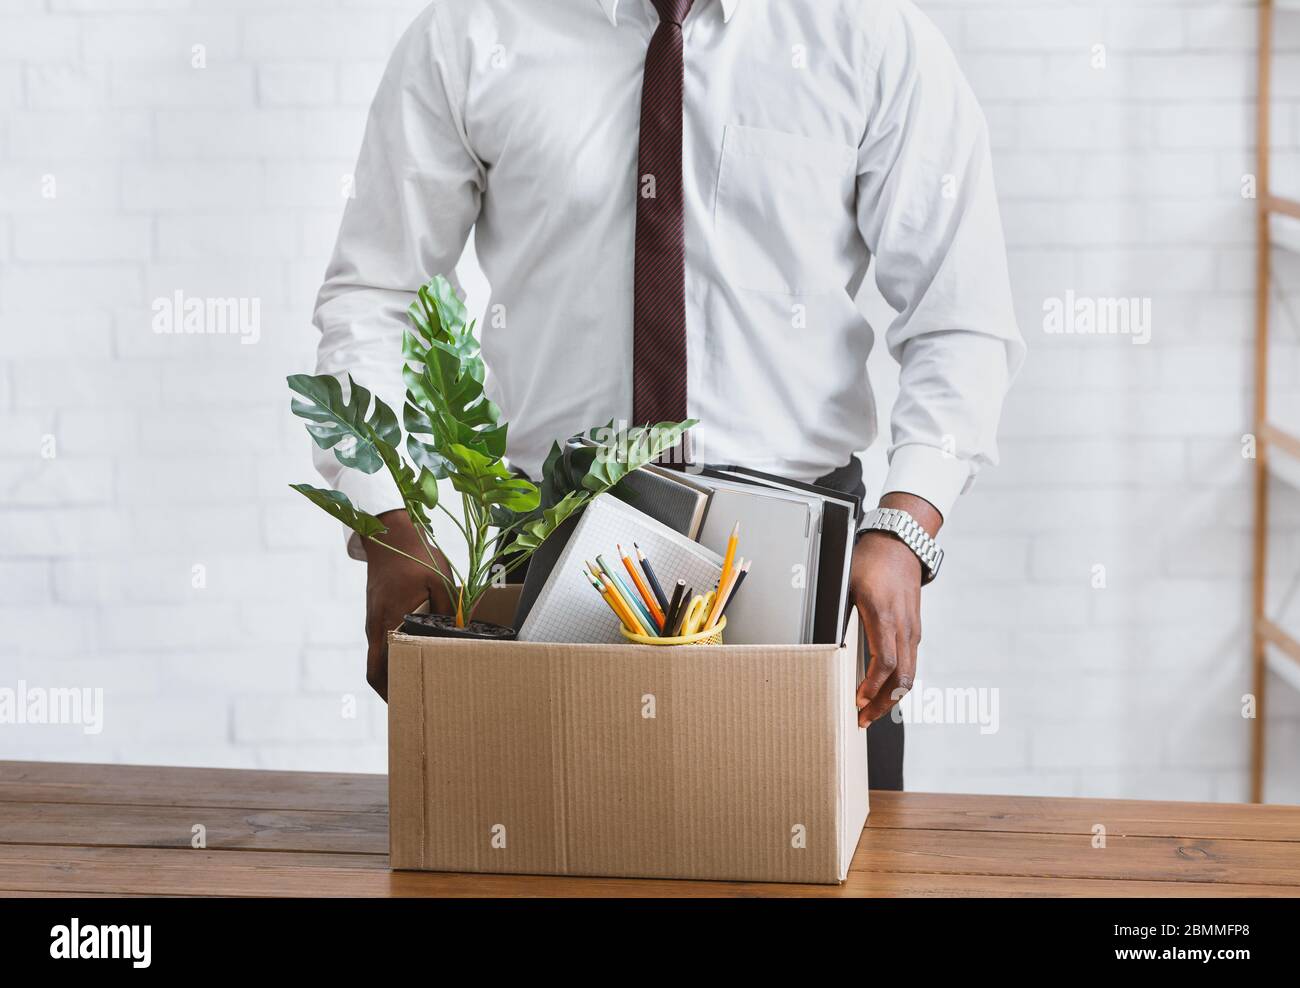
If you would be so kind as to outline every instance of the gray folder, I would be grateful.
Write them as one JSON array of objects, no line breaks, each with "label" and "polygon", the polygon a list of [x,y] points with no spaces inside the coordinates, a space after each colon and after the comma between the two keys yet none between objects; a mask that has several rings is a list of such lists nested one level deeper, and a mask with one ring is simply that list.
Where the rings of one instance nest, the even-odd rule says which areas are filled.
[{"label": "gray folder", "polygon": [[695,479],[713,490],[698,541],[711,550],[724,555],[733,526],[740,521],[738,556],[753,561],[747,578],[727,609],[726,643],[730,644],[799,644],[812,642],[822,502],[816,495],[772,489],[718,476],[708,471]]}]

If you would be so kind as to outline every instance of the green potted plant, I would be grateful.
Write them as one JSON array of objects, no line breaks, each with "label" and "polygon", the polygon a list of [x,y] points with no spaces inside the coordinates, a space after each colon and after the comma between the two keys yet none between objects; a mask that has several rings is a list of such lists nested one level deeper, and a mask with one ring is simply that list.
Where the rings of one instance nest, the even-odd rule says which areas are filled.
[{"label": "green potted plant", "polygon": [[[371,475],[387,468],[424,548],[422,560],[382,541],[387,528],[379,518],[357,509],[343,493],[299,483],[291,487],[370,542],[403,555],[437,574],[454,606],[453,615],[408,615],[404,630],[438,636],[508,639],[514,630],[473,620],[474,610],[488,588],[522,565],[561,524],[633,471],[675,446],[694,420],[617,431],[610,424],[587,433],[593,443],[576,462],[554,444],[544,467],[541,488],[511,472],[504,462],[507,426],[483,391],[484,369],[472,323],[466,323],[466,308],[447,279],[439,275],[422,287],[409,310],[410,326],[403,336],[403,376],[407,391],[401,426],[393,409],[349,377],[347,394],[333,375],[291,375],[292,412],[307,421],[307,430],[319,448],[331,450],[342,465]],[[445,513],[465,543],[467,563],[459,570],[437,541],[430,518],[437,510]],[[447,480],[460,497],[455,511],[440,499],[441,480]]]}]

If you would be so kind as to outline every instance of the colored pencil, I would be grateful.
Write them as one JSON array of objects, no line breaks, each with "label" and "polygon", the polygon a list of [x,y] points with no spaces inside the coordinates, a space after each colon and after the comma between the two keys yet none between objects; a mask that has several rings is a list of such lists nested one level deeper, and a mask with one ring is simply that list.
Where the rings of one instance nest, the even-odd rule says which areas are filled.
[{"label": "colored pencil", "polygon": [[620,591],[614,587],[609,579],[601,569],[594,563],[587,561],[589,577],[603,593],[609,594],[621,620],[630,631],[641,633],[643,626],[639,615],[628,605]]},{"label": "colored pencil", "polygon": [[738,557],[724,585],[719,585],[715,597],[703,627],[707,629],[714,627],[721,618],[723,611],[740,573],[743,569],[744,559]]},{"label": "colored pencil", "polygon": [[660,607],[666,615],[669,609],[669,601],[658,579],[650,560],[640,548],[638,544],[634,542],[634,547],[639,562],[654,593]]},{"label": "colored pencil", "polygon": [[739,572],[734,583],[730,594],[724,604],[720,617],[725,615],[727,609],[735,598],[749,570],[752,561],[746,561],[744,565]]},{"label": "colored pencil", "polygon": [[739,521],[737,521],[728,540],[723,562],[721,577],[725,578],[728,574],[734,562],[738,541]]},{"label": "colored pencil", "polygon": [[620,621],[631,633],[644,634],[645,630],[639,618],[624,602],[618,592],[611,587],[607,578],[602,575],[595,575],[588,573],[588,578],[605,599]]},{"label": "colored pencil", "polygon": [[622,549],[621,545],[616,544],[616,548],[633,583],[654,620],[658,628],[662,629],[665,622],[665,617],[661,606],[640,573],[629,555]]},{"label": "colored pencil", "polygon": [[602,577],[602,587],[607,600],[615,610],[624,626],[632,633],[645,636],[647,632],[639,618],[623,601],[620,596],[610,585],[608,579]]},{"label": "colored pencil", "polygon": [[657,635],[658,631],[653,617],[640,599],[639,594],[628,585],[607,562],[602,555],[597,555],[596,560],[600,568],[610,580],[612,584],[621,594],[625,602],[651,634]]},{"label": "colored pencil", "polygon": [[605,588],[603,584],[594,578],[589,571],[583,569],[583,575],[595,590],[599,593],[621,624],[627,627],[629,631],[636,631],[636,628],[629,624],[630,618],[625,610],[619,606],[613,595]]},{"label": "colored pencil", "polygon": [[[739,522],[737,520],[729,537],[718,584],[719,588],[725,586],[730,579],[735,560],[735,556],[738,542]],[[710,626],[716,617],[711,608],[705,622],[705,627]]]},{"label": "colored pencil", "polygon": [[657,625],[653,616],[641,599],[637,591],[616,571],[611,566],[607,571],[626,601],[641,621],[649,630],[651,634],[658,634]]}]

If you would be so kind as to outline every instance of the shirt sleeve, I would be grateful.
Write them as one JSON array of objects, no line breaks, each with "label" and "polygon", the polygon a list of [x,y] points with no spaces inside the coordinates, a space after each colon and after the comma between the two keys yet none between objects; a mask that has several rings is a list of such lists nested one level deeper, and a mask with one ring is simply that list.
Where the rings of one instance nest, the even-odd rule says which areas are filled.
[{"label": "shirt sleeve", "polygon": [[886,346],[900,365],[899,395],[891,419],[890,465],[883,493],[906,492],[925,498],[946,518],[959,494],[968,488],[981,465],[997,463],[996,430],[1005,393],[1025,354],[1016,323],[984,116],[947,43],[932,23],[907,0],[883,3],[873,40],[873,72],[867,96],[870,113],[858,156],[857,203],[859,229],[875,260],[875,283],[897,316],[886,332]]},{"label": "shirt sleeve", "polygon": [[[370,110],[354,177],[354,196],[347,202],[333,255],[317,298],[313,322],[320,332],[316,373],[337,375],[345,383],[349,373],[401,416],[406,394],[401,374],[401,338],[407,323],[406,313],[421,285],[440,272],[454,281],[454,270],[479,212],[486,171],[471,150],[460,111],[461,85],[440,44],[436,4],[427,8],[402,37],[386,69]],[[344,493],[360,509],[373,514],[402,507],[401,499],[386,469],[370,476],[339,464],[332,451],[314,448],[314,464],[329,486]],[[352,535],[348,544],[351,555],[364,559],[359,537]]]}]

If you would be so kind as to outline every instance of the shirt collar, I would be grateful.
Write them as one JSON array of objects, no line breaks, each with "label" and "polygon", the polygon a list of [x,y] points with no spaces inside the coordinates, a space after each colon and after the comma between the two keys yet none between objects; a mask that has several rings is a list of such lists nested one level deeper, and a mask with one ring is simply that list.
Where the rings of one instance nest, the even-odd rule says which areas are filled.
[{"label": "shirt collar", "polygon": [[[617,26],[617,10],[619,6],[620,0],[598,0],[599,3],[612,25]],[[729,22],[740,0],[721,0],[724,22]]]}]

